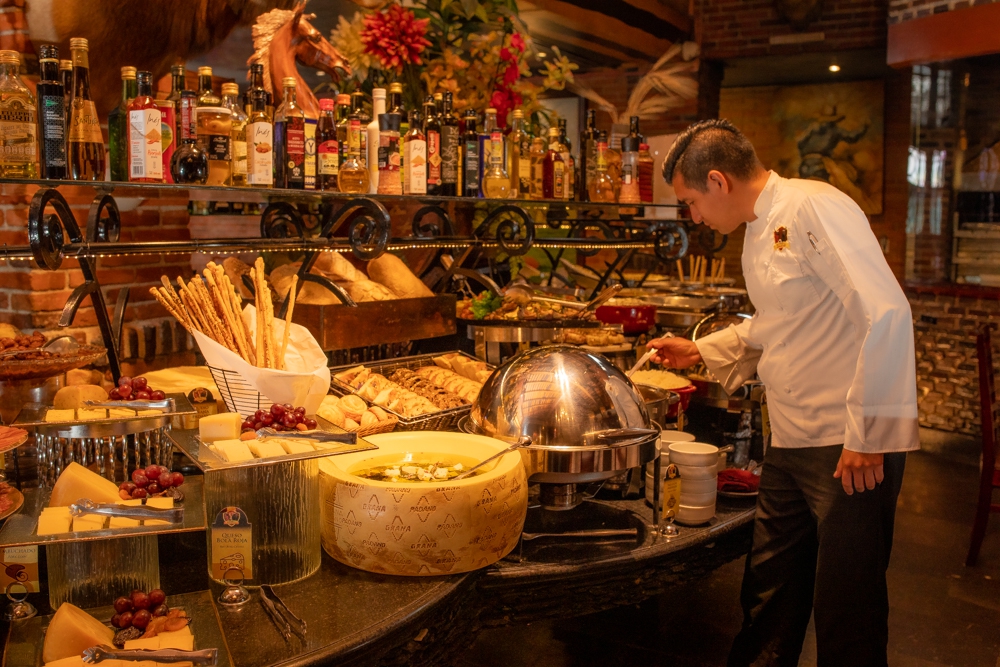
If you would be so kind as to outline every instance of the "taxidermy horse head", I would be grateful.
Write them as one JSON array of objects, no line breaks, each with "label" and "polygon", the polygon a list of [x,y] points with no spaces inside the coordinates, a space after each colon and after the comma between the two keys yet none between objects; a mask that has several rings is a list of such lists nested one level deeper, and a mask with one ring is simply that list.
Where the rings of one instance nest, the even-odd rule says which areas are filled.
[{"label": "taxidermy horse head", "polygon": [[254,52],[247,64],[258,62],[264,66],[264,87],[271,91],[275,106],[279,105],[282,98],[282,78],[291,76],[296,79],[297,102],[307,116],[317,117],[319,109],[317,100],[298,72],[295,60],[306,66],[324,71],[337,80],[341,75],[350,76],[351,70],[345,58],[309,22],[315,15],[303,15],[305,2],[300,2],[293,11],[275,9],[260,16],[253,28]]}]

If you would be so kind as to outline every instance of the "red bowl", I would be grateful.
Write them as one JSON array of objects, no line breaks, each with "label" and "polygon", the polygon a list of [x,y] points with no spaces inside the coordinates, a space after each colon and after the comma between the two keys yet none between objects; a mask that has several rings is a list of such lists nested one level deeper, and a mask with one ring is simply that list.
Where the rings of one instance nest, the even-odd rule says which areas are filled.
[{"label": "red bowl", "polygon": [[677,417],[679,408],[683,408],[686,412],[690,403],[691,397],[698,389],[693,384],[685,387],[671,389],[671,391],[680,395],[680,401],[669,408],[668,417]]},{"label": "red bowl", "polygon": [[623,333],[629,335],[641,334],[646,332],[656,324],[656,305],[629,306],[603,305],[596,308],[596,317],[604,324],[621,324],[623,328]]}]

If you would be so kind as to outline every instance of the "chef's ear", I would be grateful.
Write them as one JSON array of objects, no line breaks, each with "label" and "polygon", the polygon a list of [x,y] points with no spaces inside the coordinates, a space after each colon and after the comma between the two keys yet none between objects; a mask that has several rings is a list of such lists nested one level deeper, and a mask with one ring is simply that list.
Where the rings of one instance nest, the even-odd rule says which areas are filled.
[{"label": "chef's ear", "polygon": [[721,171],[715,170],[709,170],[707,178],[707,183],[709,191],[718,191],[722,194],[728,194],[731,190],[731,184],[728,178]]}]

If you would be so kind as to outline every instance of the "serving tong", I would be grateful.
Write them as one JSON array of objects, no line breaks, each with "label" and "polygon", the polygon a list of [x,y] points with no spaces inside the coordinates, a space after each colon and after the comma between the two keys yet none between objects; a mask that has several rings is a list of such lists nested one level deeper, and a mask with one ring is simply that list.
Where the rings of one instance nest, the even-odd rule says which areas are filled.
[{"label": "serving tong", "polygon": [[517,295],[524,296],[536,301],[556,304],[571,308],[579,309],[582,314],[595,308],[617,295],[622,289],[622,285],[616,284],[605,287],[595,298],[585,303],[571,300],[539,295],[531,288],[519,284],[506,287],[506,294],[512,296]]},{"label": "serving tong", "polygon": [[160,663],[175,663],[188,662],[197,665],[216,666],[218,661],[218,648],[213,648],[191,651],[187,651],[175,649],[158,649],[120,650],[108,645],[100,645],[83,650],[81,658],[85,664],[94,664],[109,660],[119,660],[140,662],[147,661],[154,661]]},{"label": "serving tong", "polygon": [[335,442],[347,444],[356,444],[357,440],[357,433],[352,432],[338,433],[318,429],[303,431],[278,431],[270,427],[267,427],[256,430],[255,432],[259,438],[273,437],[289,439],[304,439],[321,442]]},{"label": "serving tong", "polygon": [[307,626],[306,622],[294,614],[278,596],[270,585],[264,583],[260,588],[260,597],[262,605],[286,641],[291,638],[293,632],[304,640],[307,632]]},{"label": "serving tong", "polygon": [[147,506],[131,506],[107,503],[102,505],[89,499],[80,499],[69,506],[70,514],[75,517],[80,517],[88,514],[135,519],[163,520],[172,523],[182,523],[185,509],[181,506],[172,508],[158,508]]}]

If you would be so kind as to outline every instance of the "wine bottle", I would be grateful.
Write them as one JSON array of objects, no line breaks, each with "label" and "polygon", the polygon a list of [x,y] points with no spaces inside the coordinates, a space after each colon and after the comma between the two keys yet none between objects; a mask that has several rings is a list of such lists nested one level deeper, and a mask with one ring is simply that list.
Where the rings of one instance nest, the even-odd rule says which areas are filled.
[{"label": "wine bottle", "polygon": [[62,179],[66,177],[67,169],[65,90],[59,76],[58,48],[53,45],[42,45],[39,50],[40,80],[37,86],[39,130],[38,139],[40,151],[40,173],[43,179]]},{"label": "wine bottle", "polygon": [[105,181],[106,154],[100,127],[100,122],[95,105],[91,98],[89,76],[89,46],[87,38],[71,38],[70,43],[73,68],[73,94],[70,115],[70,126],[68,142],[68,152],[71,176],[75,180]]}]

